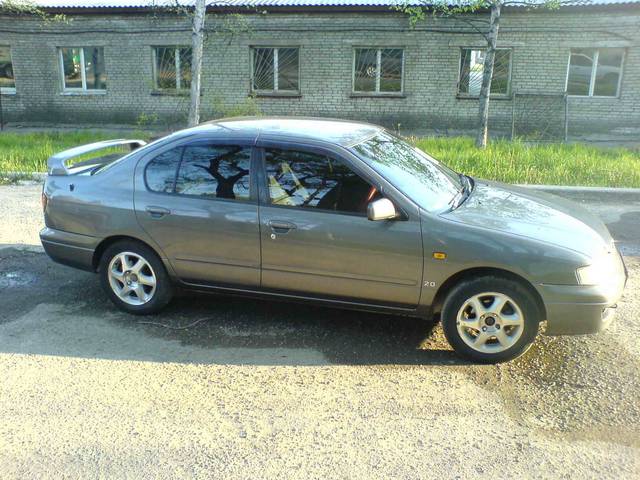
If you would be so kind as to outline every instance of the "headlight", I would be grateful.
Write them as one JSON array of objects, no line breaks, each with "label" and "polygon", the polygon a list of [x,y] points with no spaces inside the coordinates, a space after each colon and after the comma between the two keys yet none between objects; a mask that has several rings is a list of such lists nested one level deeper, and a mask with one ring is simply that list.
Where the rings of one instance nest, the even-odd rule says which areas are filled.
[{"label": "headlight", "polygon": [[584,285],[600,285],[604,283],[609,282],[619,273],[618,263],[615,255],[607,254],[597,259],[590,265],[578,268],[576,274],[579,284]]}]

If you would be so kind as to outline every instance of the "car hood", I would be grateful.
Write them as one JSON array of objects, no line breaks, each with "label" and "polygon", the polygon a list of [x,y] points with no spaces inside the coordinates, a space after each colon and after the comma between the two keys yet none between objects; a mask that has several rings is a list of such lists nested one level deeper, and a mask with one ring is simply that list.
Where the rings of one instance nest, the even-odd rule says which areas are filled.
[{"label": "car hood", "polygon": [[477,179],[472,193],[464,203],[454,210],[445,213],[441,216],[453,221],[525,237],[552,244],[593,257],[612,248],[613,240],[608,230],[601,220],[578,205],[557,196],[526,188]]}]

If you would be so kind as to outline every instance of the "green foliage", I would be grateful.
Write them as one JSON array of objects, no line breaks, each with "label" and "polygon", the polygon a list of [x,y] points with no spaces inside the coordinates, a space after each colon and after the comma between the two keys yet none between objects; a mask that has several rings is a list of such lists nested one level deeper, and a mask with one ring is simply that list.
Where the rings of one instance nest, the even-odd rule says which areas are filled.
[{"label": "green foliage", "polygon": [[36,17],[45,23],[59,22],[66,23],[70,22],[64,14],[49,15],[46,11],[39,7],[33,2],[29,0],[0,0],[0,13],[11,15],[27,15]]},{"label": "green foliage", "polygon": [[158,115],[154,113],[150,114],[143,112],[139,114],[136,120],[136,126],[143,127],[156,124],[158,123],[159,119]]},{"label": "green foliage", "polygon": [[640,187],[640,150],[632,150],[625,148],[604,148],[583,144],[528,144],[518,141],[497,140],[490,143],[486,149],[479,149],[475,147],[473,138],[467,137],[425,137],[410,139],[419,147],[434,157],[458,171],[477,177],[514,183],[572,185],[612,187]]},{"label": "green foliage", "polygon": [[250,95],[240,102],[230,105],[224,102],[223,98],[218,96],[213,99],[213,110],[214,114],[213,118],[219,118],[243,116],[261,116],[262,112],[257,102],[257,99],[255,95]]},{"label": "green foliage", "polygon": [[[434,17],[438,17],[445,18],[449,17],[454,18],[484,10],[489,10],[494,3],[502,6],[517,5],[532,10],[544,9],[551,10],[558,10],[563,4],[576,3],[571,0],[471,0],[456,5],[449,0],[426,0],[421,4],[417,5],[413,2],[406,1],[391,8],[407,15],[411,28],[413,28],[420,22],[425,20],[428,14]],[[580,4],[589,4],[591,0],[582,0]]]}]

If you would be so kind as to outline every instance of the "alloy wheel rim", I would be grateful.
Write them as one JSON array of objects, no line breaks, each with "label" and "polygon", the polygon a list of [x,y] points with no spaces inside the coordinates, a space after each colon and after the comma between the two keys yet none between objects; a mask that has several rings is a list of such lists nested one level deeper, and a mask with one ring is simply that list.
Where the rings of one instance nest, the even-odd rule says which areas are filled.
[{"label": "alloy wheel rim", "polygon": [[112,258],[108,268],[108,276],[110,287],[120,300],[130,305],[142,305],[148,303],[153,297],[155,293],[157,281],[155,273],[149,262],[143,257],[135,252],[120,252]]},{"label": "alloy wheel rim", "polygon": [[524,316],[521,309],[513,299],[503,293],[493,292],[485,292],[473,296],[464,301],[458,312],[456,321],[458,334],[465,344],[478,352],[487,353],[499,353],[512,347],[520,338],[524,330]]}]

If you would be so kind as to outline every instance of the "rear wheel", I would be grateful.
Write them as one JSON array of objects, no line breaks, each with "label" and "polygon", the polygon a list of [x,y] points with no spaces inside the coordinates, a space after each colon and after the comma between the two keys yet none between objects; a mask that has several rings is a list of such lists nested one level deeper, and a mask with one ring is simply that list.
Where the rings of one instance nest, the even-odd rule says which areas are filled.
[{"label": "rear wheel", "polygon": [[522,285],[512,280],[494,276],[487,276],[462,282],[449,293],[443,306],[442,317],[443,330],[449,343],[458,354],[474,361],[485,363],[495,363],[511,360],[525,353],[531,345],[538,331],[541,315],[532,293]]},{"label": "rear wheel", "polygon": [[152,249],[141,243],[133,241],[120,241],[107,248],[100,261],[99,270],[102,287],[115,305],[119,308],[130,313],[143,315],[157,312],[169,303],[173,295],[173,290],[170,279],[161,261]]}]

